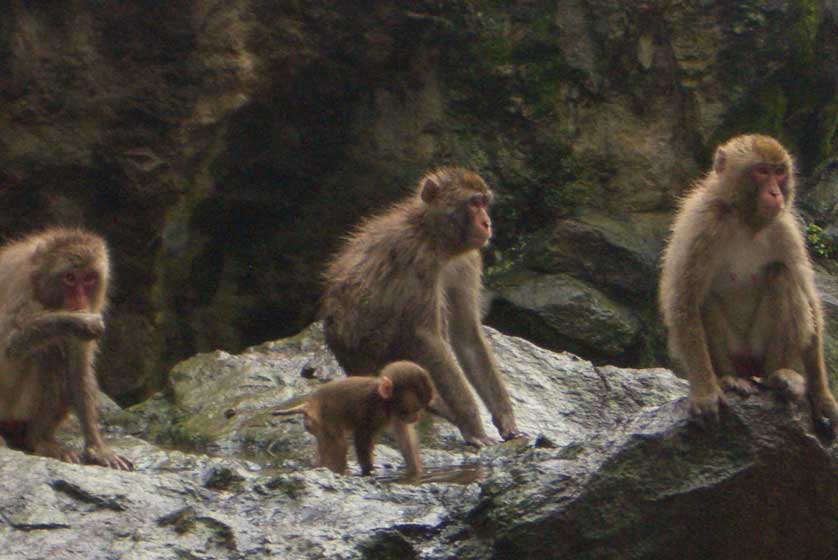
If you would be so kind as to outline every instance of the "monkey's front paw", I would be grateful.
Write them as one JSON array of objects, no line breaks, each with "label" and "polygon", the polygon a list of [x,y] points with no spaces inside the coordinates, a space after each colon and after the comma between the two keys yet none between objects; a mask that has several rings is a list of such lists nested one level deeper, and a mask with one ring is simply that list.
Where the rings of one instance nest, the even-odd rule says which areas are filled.
[{"label": "monkey's front paw", "polygon": [[504,416],[497,418],[493,418],[493,423],[497,429],[502,439],[506,441],[527,435],[518,429],[514,417],[510,416]]},{"label": "monkey's front paw", "polygon": [[90,340],[101,338],[104,334],[105,330],[105,325],[103,317],[99,314],[89,313],[80,314],[84,319],[77,324],[77,329],[76,333],[81,339]]},{"label": "monkey's front paw", "polygon": [[719,384],[723,391],[737,394],[743,397],[747,397],[758,392],[758,388],[756,384],[747,379],[726,375],[719,380]]},{"label": "monkey's front paw", "polygon": [[709,424],[717,424],[719,421],[719,411],[721,407],[727,407],[727,402],[721,390],[718,389],[710,393],[701,395],[690,395],[688,400],[689,408],[689,413],[691,420],[699,426],[704,428]]},{"label": "monkey's front paw", "polygon": [[104,447],[93,446],[85,449],[83,458],[86,464],[98,465],[118,470],[130,471],[134,469],[133,463],[129,460],[117,454],[108,448]]},{"label": "monkey's front paw", "polygon": [[835,400],[831,395],[825,395],[821,396],[811,396],[812,411],[815,428],[818,432],[827,437],[834,438],[838,432],[838,405]]}]

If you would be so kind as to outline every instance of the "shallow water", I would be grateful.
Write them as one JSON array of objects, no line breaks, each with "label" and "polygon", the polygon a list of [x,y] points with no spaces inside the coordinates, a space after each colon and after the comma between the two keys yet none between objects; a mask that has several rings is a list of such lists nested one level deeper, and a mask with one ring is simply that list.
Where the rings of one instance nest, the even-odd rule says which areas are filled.
[{"label": "shallow water", "polygon": [[408,477],[403,471],[397,472],[392,472],[374,476],[375,480],[387,483],[410,484],[438,483],[469,484],[483,479],[486,475],[486,466],[474,462],[455,465],[445,465],[426,467],[422,476],[418,478]]}]

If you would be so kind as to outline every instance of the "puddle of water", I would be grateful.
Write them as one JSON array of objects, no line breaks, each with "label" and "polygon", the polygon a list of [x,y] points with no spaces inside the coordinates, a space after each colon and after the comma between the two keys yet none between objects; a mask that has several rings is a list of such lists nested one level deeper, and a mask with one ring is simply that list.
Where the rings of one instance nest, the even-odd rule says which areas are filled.
[{"label": "puddle of water", "polygon": [[457,465],[444,465],[440,466],[426,467],[422,476],[418,478],[409,477],[402,472],[398,473],[387,473],[373,477],[378,481],[387,483],[408,484],[440,483],[463,484],[469,484],[480,480],[484,478],[486,474],[486,467],[478,463],[464,463]]}]

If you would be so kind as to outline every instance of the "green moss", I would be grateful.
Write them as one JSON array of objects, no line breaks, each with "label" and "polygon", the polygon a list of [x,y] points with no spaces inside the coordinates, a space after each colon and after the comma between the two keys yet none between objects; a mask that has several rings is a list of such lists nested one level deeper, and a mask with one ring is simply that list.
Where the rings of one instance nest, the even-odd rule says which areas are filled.
[{"label": "green moss", "polygon": [[806,232],[806,239],[811,253],[820,258],[834,258],[838,253],[834,245],[827,238],[823,236],[823,232],[822,228],[815,224],[808,224]]},{"label": "green moss", "polygon": [[[838,119],[838,102],[836,98],[836,80],[823,69],[830,63],[830,53],[822,46],[832,41],[833,27],[826,23],[819,29],[818,0],[799,0],[791,3],[782,17],[769,17],[759,26],[758,14],[768,9],[760,3],[748,2],[738,3],[731,17],[736,21],[732,28],[735,34],[741,34],[741,38],[731,41],[731,48],[720,56],[722,67],[727,69],[726,79],[734,91],[743,82],[742,75],[753,75],[756,79],[755,85],[740,95],[740,102],[733,105],[725,117],[722,125],[712,139],[714,144],[734,135],[749,132],[760,132],[775,136],[797,154],[803,171],[812,169],[832,154]],[[753,42],[766,33],[782,34],[784,40],[767,49]],[[754,71],[758,68],[770,69],[778,61],[785,61],[782,65],[762,76]],[[763,59],[753,59],[751,53],[764,52]],[[741,27],[742,34],[735,31]]]}]

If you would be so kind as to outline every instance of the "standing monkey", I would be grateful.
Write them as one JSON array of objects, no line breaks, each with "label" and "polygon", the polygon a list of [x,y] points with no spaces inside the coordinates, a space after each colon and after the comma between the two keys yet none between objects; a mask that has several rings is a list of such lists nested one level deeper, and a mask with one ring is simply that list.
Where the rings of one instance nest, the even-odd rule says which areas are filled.
[{"label": "standing monkey", "polygon": [[673,224],[671,238],[664,253],[659,298],[671,353],[689,377],[689,413],[700,421],[717,419],[719,406],[724,403],[723,390],[747,395],[756,391],[752,378],[764,378],[766,385],[780,389],[793,398],[809,397],[816,425],[827,424],[831,432],[838,428],[838,408],[828,386],[822,348],[823,319],[821,306],[799,222],[792,209],[795,191],[793,160],[779,142],[765,135],[740,135],[717,148],[711,172],[695,186],[682,203]]},{"label": "standing monkey", "polygon": [[443,167],[422,176],[415,195],[361,224],[328,267],[322,310],[327,343],[348,375],[362,375],[395,360],[413,360],[428,370],[438,391],[430,410],[456,425],[467,442],[478,446],[492,442],[483,429],[477,404],[468,387],[467,378],[491,412],[494,425],[505,440],[519,435],[509,397],[481,328],[479,310],[482,269],[480,250],[489,240],[492,233],[488,209],[493,194],[479,175],[463,168]]},{"label": "standing monkey", "polygon": [[[98,389],[93,366],[97,347],[96,340],[103,335],[105,327],[102,314],[105,307],[109,273],[108,252],[103,238],[82,230],[55,228],[8,243],[0,251],[0,441],[36,454],[73,463],[85,462],[123,470],[134,468],[130,461],[116,454],[106,446],[99,431],[95,402]],[[55,441],[55,431],[72,407],[79,418],[86,447],[81,455]]]},{"label": "standing monkey", "polygon": [[[433,396],[433,385],[427,372],[415,363],[404,361],[388,364],[377,377],[353,377],[332,381],[319,388],[299,406],[274,412],[273,415],[287,415],[300,414],[305,416],[304,424],[307,431],[316,437],[318,448],[317,466],[324,466],[340,474],[346,472],[347,435],[353,436],[358,461],[361,466],[363,475],[370,475],[373,469],[373,453],[376,437],[383,428],[390,426],[396,431],[419,420],[421,412],[426,409]],[[416,476],[421,474],[422,468],[416,439],[399,440],[409,474]]]}]

